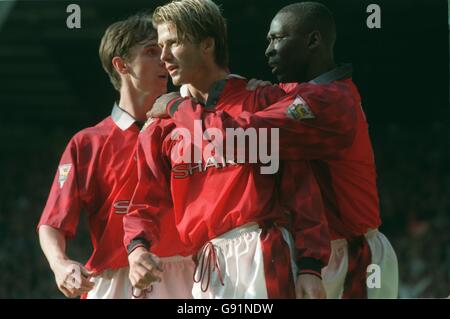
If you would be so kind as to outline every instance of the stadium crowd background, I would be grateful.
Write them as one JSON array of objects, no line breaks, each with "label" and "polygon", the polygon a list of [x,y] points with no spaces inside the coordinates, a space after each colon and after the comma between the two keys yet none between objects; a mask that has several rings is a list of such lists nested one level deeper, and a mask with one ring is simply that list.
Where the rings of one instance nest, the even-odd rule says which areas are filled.
[{"label": "stadium crowd background", "polygon": [[[446,0],[378,1],[382,11],[382,29],[370,30],[366,25],[368,1],[347,0],[339,1],[322,1],[334,11],[338,26],[336,61],[352,62],[355,70],[354,79],[360,89],[369,123],[377,163],[383,231],[391,240],[399,259],[401,298],[422,297],[443,298],[450,294],[450,133],[448,62],[449,58],[448,8]],[[0,166],[0,298],[62,298],[55,285],[53,276],[40,249],[35,228],[46,199],[61,154],[70,137],[80,129],[94,124],[109,114],[115,94],[101,68],[97,53],[99,39],[107,25],[141,9],[154,7],[164,1],[128,1],[124,4],[98,1],[9,1],[10,5],[0,4],[0,136],[2,143]],[[218,0],[228,20],[232,71],[246,76],[274,80],[265,64],[264,50],[269,22],[279,8],[294,1],[252,1]],[[86,220],[82,218],[77,238],[68,244],[69,255],[83,262],[87,260],[91,247],[86,228]],[[77,2],[82,10],[82,29],[69,31],[65,26],[67,4]],[[42,54],[49,60],[46,68],[41,63]],[[64,89],[55,93],[55,85]],[[55,72],[45,72],[50,66]]]}]

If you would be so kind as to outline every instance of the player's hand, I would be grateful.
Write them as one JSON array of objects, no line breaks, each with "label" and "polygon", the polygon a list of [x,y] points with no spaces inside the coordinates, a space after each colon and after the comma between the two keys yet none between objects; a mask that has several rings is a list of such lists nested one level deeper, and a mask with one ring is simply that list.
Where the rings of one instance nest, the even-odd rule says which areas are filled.
[{"label": "player's hand", "polygon": [[157,282],[161,281],[161,274],[162,270],[159,262],[156,256],[151,253],[146,249],[142,247],[137,247],[128,257],[130,269],[129,274],[129,278],[133,287],[139,289],[145,289],[149,287],[153,282]]},{"label": "player's hand", "polygon": [[81,264],[75,261],[67,259],[62,259],[52,265],[52,269],[54,273],[56,282],[58,288],[66,297],[70,298],[74,298],[88,292],[93,289],[95,283],[90,281],[90,279],[93,275],[93,273],[89,271]]},{"label": "player's hand", "polygon": [[255,79],[252,79],[248,81],[246,88],[247,90],[252,91],[256,90],[258,88],[267,86],[271,86],[273,84],[269,81],[267,81]]},{"label": "player's hand", "polygon": [[302,274],[297,277],[296,288],[296,295],[297,299],[326,299],[326,293],[321,279],[315,275],[309,274]]},{"label": "player's hand", "polygon": [[165,118],[170,117],[168,116],[166,108],[170,101],[176,98],[179,98],[180,96],[179,92],[172,92],[165,94],[156,99],[156,100],[153,106],[147,113],[147,118]]}]

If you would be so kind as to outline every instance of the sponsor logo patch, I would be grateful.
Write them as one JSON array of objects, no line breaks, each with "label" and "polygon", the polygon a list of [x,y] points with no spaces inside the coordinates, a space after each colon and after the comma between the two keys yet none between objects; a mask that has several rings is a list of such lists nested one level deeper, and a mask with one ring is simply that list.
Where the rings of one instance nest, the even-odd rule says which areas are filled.
[{"label": "sponsor logo patch", "polygon": [[313,113],[307,103],[299,96],[297,96],[293,103],[288,107],[288,115],[292,118],[297,120],[314,119],[315,117]]},{"label": "sponsor logo patch", "polygon": [[58,180],[60,188],[61,189],[67,179],[72,166],[72,164],[63,164],[58,167],[59,173]]}]

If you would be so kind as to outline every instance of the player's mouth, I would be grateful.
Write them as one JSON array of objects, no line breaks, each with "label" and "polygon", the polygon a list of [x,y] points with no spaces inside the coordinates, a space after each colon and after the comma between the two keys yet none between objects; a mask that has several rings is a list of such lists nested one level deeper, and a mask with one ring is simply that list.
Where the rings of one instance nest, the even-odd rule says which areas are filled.
[{"label": "player's mouth", "polygon": [[277,72],[278,68],[278,64],[274,62],[269,62],[268,64],[271,69],[271,71],[274,75]]},{"label": "player's mouth", "polygon": [[164,74],[162,74],[158,75],[158,78],[162,80],[168,80],[168,74],[166,73]]},{"label": "player's mouth", "polygon": [[170,65],[166,66],[166,68],[170,75],[171,74],[172,76],[172,72],[173,73],[177,70],[178,70],[179,67],[176,65]]}]

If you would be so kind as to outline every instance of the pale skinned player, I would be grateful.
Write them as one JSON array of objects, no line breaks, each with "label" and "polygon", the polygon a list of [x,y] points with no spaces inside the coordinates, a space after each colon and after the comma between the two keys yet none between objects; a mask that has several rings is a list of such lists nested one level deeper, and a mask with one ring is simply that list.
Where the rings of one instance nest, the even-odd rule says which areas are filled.
[{"label": "pale skinned player", "polygon": [[[114,107],[111,115],[93,127],[82,130],[71,139],[63,155],[45,208],[38,226],[40,244],[54,274],[58,289],[66,296],[71,298],[82,295],[87,298],[132,298],[132,286],[128,278],[128,264],[127,255],[122,243],[123,233],[122,219],[127,210],[127,202],[117,200],[114,196],[128,179],[125,173],[135,150],[135,145],[142,125],[146,120],[146,114],[158,96],[166,92],[168,75],[160,59],[161,51],[157,44],[157,35],[152,25],[150,14],[139,14],[115,23],[107,29],[102,39],[99,52],[103,66],[116,90],[120,93],[120,99]],[[89,229],[93,244],[94,250],[89,260],[85,266],[66,255],[66,241],[74,236],[81,212],[86,212],[89,222]],[[178,269],[188,269],[182,276],[189,286],[191,275],[191,259],[184,257],[179,260],[171,261],[180,264]],[[171,250],[165,252],[170,255],[183,252],[175,234],[171,241]],[[190,298],[190,291],[181,289],[174,292],[174,297]]]},{"label": "pale skinned player", "polygon": [[[124,217],[125,243],[129,251],[130,275],[157,277],[156,263],[151,261],[152,255],[148,252],[160,239],[160,232],[157,226],[162,209],[154,204],[159,202],[168,207],[173,206],[178,230],[183,243],[190,248],[197,258],[197,268],[193,293],[195,298],[295,298],[295,280],[298,287],[304,287],[309,297],[324,297],[320,276],[320,269],[327,257],[329,246],[327,230],[322,218],[322,204],[317,185],[307,162],[298,162],[286,164],[288,174],[281,184],[293,186],[286,195],[278,195],[276,176],[266,176],[256,173],[256,167],[251,165],[233,165],[225,167],[211,167],[191,175],[192,167],[179,165],[167,155],[175,148],[184,146],[171,140],[170,133],[175,126],[169,121],[157,120],[148,126],[138,146],[138,161],[140,181],[134,193],[129,213]],[[226,47],[223,42],[226,38],[223,32],[223,20],[217,7],[210,1],[185,0],[172,2],[166,6],[174,10],[159,10],[157,26],[163,59],[175,85],[189,84],[190,95],[212,107],[226,107],[236,115],[243,110],[253,110],[254,103],[268,103],[282,93],[277,87],[250,93],[245,91],[246,81],[229,75],[227,71]],[[167,21],[177,16],[187,24],[191,22],[204,24],[199,28],[217,36],[201,35]],[[281,202],[294,214],[293,241],[286,229],[282,227],[286,214]],[[148,275],[132,266],[132,261],[142,256],[148,257]],[[243,241],[251,251],[231,254],[236,241]],[[149,193],[146,189],[149,185],[167,188],[165,192]],[[213,31],[207,29],[208,22],[218,28]],[[311,204],[313,209],[297,209]],[[144,287],[144,277],[136,288]],[[304,290],[299,290],[296,296],[301,297]],[[202,268],[205,262],[212,268]],[[311,221],[315,225],[307,224],[305,220]],[[238,251],[244,248],[235,246]],[[293,183],[292,177],[298,177]]]}]

